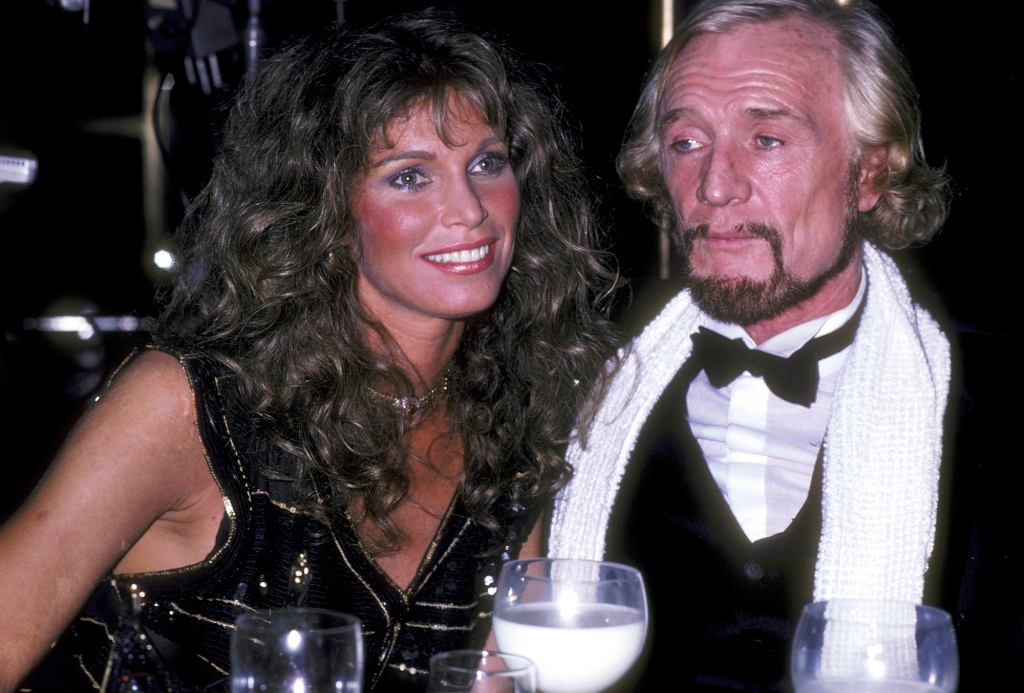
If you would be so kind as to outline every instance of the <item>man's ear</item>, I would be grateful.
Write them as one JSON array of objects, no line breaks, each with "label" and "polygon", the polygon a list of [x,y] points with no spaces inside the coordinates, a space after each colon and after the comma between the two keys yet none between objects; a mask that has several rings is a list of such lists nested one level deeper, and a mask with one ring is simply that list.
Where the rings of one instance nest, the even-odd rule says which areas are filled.
[{"label": "man's ear", "polygon": [[873,209],[881,196],[882,191],[877,184],[879,175],[887,165],[888,155],[888,148],[884,146],[867,148],[862,154],[859,163],[858,186],[858,211],[867,212]]}]

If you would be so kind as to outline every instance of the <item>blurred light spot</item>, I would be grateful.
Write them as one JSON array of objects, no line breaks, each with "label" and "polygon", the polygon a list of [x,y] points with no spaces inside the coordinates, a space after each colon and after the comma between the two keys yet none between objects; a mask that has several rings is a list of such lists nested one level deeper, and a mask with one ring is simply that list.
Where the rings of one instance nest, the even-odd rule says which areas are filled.
[{"label": "blurred light spot", "polygon": [[302,637],[298,630],[292,630],[287,634],[286,643],[288,648],[293,651],[297,650],[301,644]]},{"label": "blurred light spot", "polygon": [[155,252],[153,258],[154,264],[161,269],[166,270],[172,269],[176,263],[176,259],[173,254],[166,250],[161,249]]},{"label": "blurred light spot", "polygon": [[133,316],[100,316],[93,318],[94,322],[101,331],[106,332],[124,331],[129,332],[138,330],[140,326],[140,320]]},{"label": "blurred light spot", "polygon": [[38,167],[38,160],[33,157],[21,157],[0,155],[0,183],[31,184],[35,179]]},{"label": "blurred light spot", "polygon": [[[95,333],[95,329],[88,319],[83,316],[76,315],[42,317],[31,321],[36,330],[51,332],[75,332],[81,340],[89,340]],[[25,321],[26,327],[31,319]]]},{"label": "blurred light spot", "polygon": [[59,315],[34,318],[25,318],[22,323],[24,329],[50,332],[77,333],[80,339],[87,340],[97,332],[131,332],[148,330],[153,322],[150,318],[140,318],[133,316],[104,316]]},{"label": "blurred light spot", "polygon": [[576,593],[569,589],[565,589],[559,596],[557,601],[561,618],[566,625],[570,626],[579,609],[578,604],[579,601]]}]

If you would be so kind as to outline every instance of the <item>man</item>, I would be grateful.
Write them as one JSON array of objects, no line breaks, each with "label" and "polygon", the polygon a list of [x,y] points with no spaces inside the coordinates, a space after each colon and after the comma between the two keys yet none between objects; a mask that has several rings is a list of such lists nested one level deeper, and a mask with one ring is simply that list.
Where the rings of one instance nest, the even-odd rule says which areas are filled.
[{"label": "man", "polygon": [[778,690],[786,687],[790,640],[803,604],[817,599],[881,599],[920,603],[935,536],[943,426],[950,376],[950,344],[929,314],[912,302],[899,272],[879,247],[897,248],[932,237],[946,217],[946,176],[926,165],[920,141],[918,103],[904,60],[874,6],[859,0],[711,0],[691,12],[650,72],[618,165],[630,194],[651,204],[662,229],[674,239],[686,261],[687,288],[672,299],[637,339],[606,394],[586,442],[569,447],[576,476],[557,501],[550,540],[550,555],[619,561],[638,566],[646,578],[653,623],[637,690]]}]

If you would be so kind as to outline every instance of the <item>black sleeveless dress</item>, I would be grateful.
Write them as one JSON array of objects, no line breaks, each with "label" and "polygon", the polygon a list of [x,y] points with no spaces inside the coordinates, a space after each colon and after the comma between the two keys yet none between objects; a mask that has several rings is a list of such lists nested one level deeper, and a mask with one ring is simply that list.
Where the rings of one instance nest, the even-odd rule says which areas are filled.
[{"label": "black sleeveless dress", "polygon": [[[488,632],[496,579],[502,563],[516,557],[537,513],[500,500],[491,513],[509,530],[507,544],[497,547],[494,534],[464,514],[458,492],[450,504],[411,584],[404,592],[366,555],[350,522],[331,529],[291,503],[291,483],[270,480],[256,470],[255,458],[285,454],[255,437],[248,422],[232,414],[232,378],[222,376],[209,358],[152,345],[178,358],[188,375],[194,397],[196,418],[210,468],[222,493],[226,514],[213,552],[203,562],[174,570],[108,577],[44,663],[18,690],[48,692],[145,690],[178,691],[227,691],[230,687],[230,644],[236,617],[245,612],[296,604],[350,613],[361,619],[364,637],[365,691],[424,690],[430,655],[443,651],[483,645]],[[296,589],[295,568],[309,571]]]}]

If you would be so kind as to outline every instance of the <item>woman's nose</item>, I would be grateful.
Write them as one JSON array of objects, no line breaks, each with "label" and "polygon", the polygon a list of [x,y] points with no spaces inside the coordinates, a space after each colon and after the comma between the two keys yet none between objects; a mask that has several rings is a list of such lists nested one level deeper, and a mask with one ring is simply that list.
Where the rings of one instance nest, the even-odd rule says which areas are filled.
[{"label": "woman's nose", "polygon": [[468,228],[475,228],[487,218],[488,214],[481,192],[468,180],[460,179],[455,181],[444,191],[443,208],[441,219],[442,224],[446,226],[462,225]]}]

